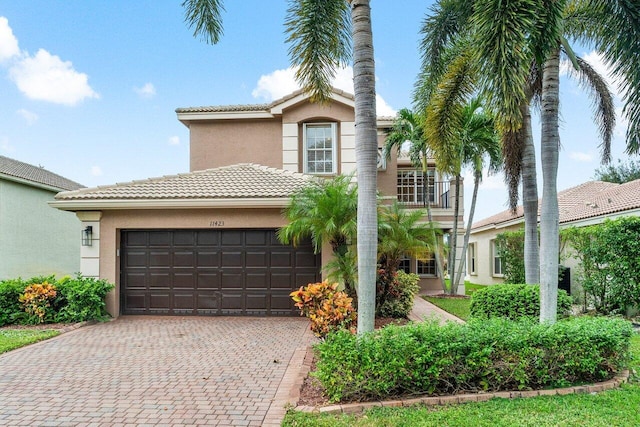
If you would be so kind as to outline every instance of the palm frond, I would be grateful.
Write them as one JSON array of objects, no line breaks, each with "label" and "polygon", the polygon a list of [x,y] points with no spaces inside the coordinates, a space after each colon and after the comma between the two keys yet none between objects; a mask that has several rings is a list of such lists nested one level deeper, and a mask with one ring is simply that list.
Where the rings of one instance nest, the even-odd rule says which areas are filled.
[{"label": "palm frond", "polygon": [[185,10],[185,20],[189,27],[194,30],[194,37],[199,37],[209,44],[216,44],[222,35],[223,31],[221,13],[225,10],[221,0],[184,0],[182,6]]},{"label": "palm frond", "polygon": [[570,68],[569,72],[571,76],[577,79],[580,86],[584,89],[588,91],[593,104],[594,120],[598,127],[601,137],[601,158],[603,163],[609,163],[611,159],[611,142],[615,125],[616,118],[616,114],[613,96],[604,77],[597,72],[588,62],[581,58],[576,57],[579,66],[579,70]]},{"label": "palm frond", "polygon": [[339,67],[347,65],[351,58],[351,21],[349,11],[349,3],[344,0],[289,0],[289,6],[285,22],[285,31],[288,35],[286,41],[290,46],[288,51],[291,64],[297,68],[295,76],[298,81],[306,92],[310,93],[312,101],[325,102],[329,100],[332,89],[331,83]]}]

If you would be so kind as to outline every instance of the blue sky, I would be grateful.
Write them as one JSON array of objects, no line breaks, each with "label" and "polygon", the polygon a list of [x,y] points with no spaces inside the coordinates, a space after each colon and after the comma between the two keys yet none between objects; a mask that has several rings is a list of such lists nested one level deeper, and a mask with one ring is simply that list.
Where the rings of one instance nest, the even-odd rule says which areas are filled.
[{"label": "blue sky", "polygon": [[[286,0],[225,1],[224,36],[218,45],[210,46],[194,38],[184,23],[181,1],[142,1],[31,0],[27,1],[0,0],[0,155],[39,165],[89,187],[188,171],[188,131],[176,118],[175,109],[179,107],[267,102],[295,89],[291,78],[283,25],[286,9]],[[379,115],[391,114],[401,108],[411,106],[411,92],[420,61],[417,47],[421,22],[432,2],[421,0],[386,1],[374,0],[372,4]],[[598,136],[592,121],[588,97],[570,82],[563,79],[561,98],[562,115],[560,168],[558,178],[558,189],[574,186],[590,179],[598,165]],[[507,196],[501,176],[487,177],[480,189],[476,220],[504,210]],[[614,159],[624,156],[624,125],[618,126],[613,151]],[[576,48],[577,53],[591,59],[599,67],[598,58],[587,49]],[[339,76],[336,86],[349,86],[348,70]],[[467,186],[467,209],[472,187]],[[534,134],[538,140],[539,128],[534,128]]]}]

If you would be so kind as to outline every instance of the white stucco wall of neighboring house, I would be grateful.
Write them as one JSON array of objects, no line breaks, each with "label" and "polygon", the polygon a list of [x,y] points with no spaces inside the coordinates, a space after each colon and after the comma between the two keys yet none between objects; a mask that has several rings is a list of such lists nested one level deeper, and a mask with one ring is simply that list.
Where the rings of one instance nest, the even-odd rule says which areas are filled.
[{"label": "white stucco wall of neighboring house", "polygon": [[53,200],[56,192],[22,183],[0,179],[0,280],[18,277],[27,278],[40,275],[71,275],[80,270],[81,223],[72,212],[61,211],[49,206],[48,202]]}]

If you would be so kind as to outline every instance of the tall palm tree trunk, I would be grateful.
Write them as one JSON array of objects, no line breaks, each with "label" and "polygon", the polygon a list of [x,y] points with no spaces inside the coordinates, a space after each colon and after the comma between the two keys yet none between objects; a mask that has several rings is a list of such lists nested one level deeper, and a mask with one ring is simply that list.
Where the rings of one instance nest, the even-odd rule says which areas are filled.
[{"label": "tall palm tree trunk", "polygon": [[465,233],[464,237],[463,246],[461,253],[461,258],[460,263],[457,274],[456,273],[455,283],[459,283],[462,279],[462,275],[466,264],[466,253],[468,248],[473,219],[477,200],[477,196],[481,178],[482,176],[482,170],[476,170],[474,174],[474,186],[470,209],[468,222]]},{"label": "tall palm tree trunk", "polygon": [[543,77],[541,123],[542,128],[541,143],[541,155],[543,178],[543,192],[540,225],[540,280],[540,299],[541,303],[540,312],[540,322],[556,322],[557,312],[559,232],[559,211],[557,197],[557,178],[559,147],[558,114],[559,94],[559,50],[555,50],[549,56],[544,66]]},{"label": "tall palm tree trunk", "polygon": [[376,163],[377,151],[377,140],[375,94],[375,74],[370,4],[370,0],[351,0],[351,8],[353,47],[353,62],[355,109],[355,137],[358,192],[357,233],[358,272],[358,321],[357,329],[359,334],[373,330],[375,317],[377,231],[377,210],[376,205],[377,171]]},{"label": "tall palm tree trunk", "polygon": [[450,263],[450,292],[452,295],[457,293],[458,283],[454,280],[456,271],[455,268],[456,264],[458,227],[458,220],[460,205],[460,201],[461,179],[460,174],[457,174],[455,178],[455,192],[454,213],[453,228],[451,236]]},{"label": "tall palm tree trunk", "polygon": [[440,244],[436,234],[435,228],[433,224],[431,207],[430,196],[428,193],[427,181],[428,177],[427,170],[428,172],[427,163],[427,156],[425,152],[422,157],[423,191],[423,202],[427,211],[427,218],[435,247],[434,254],[436,265],[436,275],[440,280],[442,289],[445,294],[447,290],[444,275],[444,270],[440,250]]},{"label": "tall palm tree trunk", "polygon": [[535,151],[532,132],[531,117],[529,106],[522,107],[523,118],[524,146],[522,161],[522,188],[525,231],[524,252],[525,280],[527,284],[540,284],[540,264],[538,234],[538,202],[537,179]]}]

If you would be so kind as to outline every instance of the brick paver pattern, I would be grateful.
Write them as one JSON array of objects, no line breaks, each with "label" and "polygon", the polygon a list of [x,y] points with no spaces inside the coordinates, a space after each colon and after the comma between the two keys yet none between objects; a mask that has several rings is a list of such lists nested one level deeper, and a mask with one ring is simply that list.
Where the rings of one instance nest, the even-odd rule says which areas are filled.
[{"label": "brick paver pattern", "polygon": [[50,340],[0,355],[0,425],[74,426],[79,425],[113,426],[124,425],[156,425],[261,426],[294,351],[311,343],[314,337],[308,332],[308,320],[300,318],[169,317],[124,316],[115,321],[82,328]]}]

